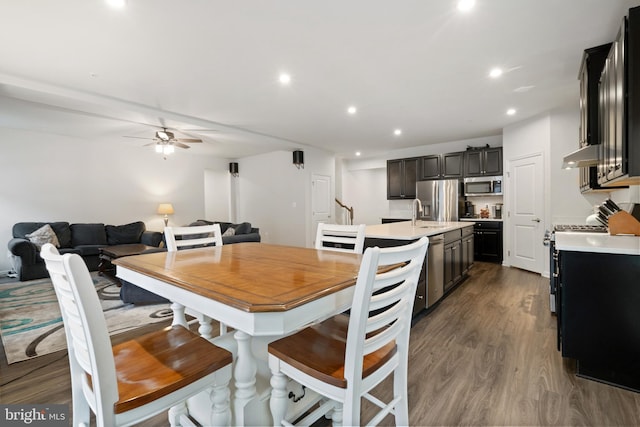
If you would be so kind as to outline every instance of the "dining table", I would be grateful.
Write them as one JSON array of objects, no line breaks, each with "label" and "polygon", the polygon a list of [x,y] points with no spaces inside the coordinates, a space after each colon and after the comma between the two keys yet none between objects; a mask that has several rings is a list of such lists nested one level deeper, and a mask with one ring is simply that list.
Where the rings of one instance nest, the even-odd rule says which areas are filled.
[{"label": "dining table", "polygon": [[[231,350],[235,355],[230,403],[232,425],[267,425],[272,423],[269,407],[270,373],[267,364],[267,343],[292,333],[306,326],[347,310],[352,305],[353,291],[363,255],[257,242],[235,244],[139,255],[120,258],[114,261],[117,277],[172,301],[173,323],[188,327],[184,313],[186,308],[200,314],[200,334],[215,343]],[[211,423],[212,400],[220,401],[220,397],[202,395],[189,400],[187,407],[189,415],[205,426]],[[301,399],[300,390],[294,389],[287,413],[303,412],[308,409],[311,399]],[[213,336],[209,319],[214,319],[234,329],[224,336]],[[302,390],[303,395],[313,394]]]}]

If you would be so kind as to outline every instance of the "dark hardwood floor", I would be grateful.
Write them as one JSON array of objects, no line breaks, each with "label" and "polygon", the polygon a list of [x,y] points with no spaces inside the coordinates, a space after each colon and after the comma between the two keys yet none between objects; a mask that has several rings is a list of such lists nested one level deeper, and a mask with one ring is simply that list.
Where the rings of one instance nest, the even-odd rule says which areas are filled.
[{"label": "dark hardwood floor", "polygon": [[[640,426],[640,394],[576,377],[574,363],[562,358],[556,347],[555,317],[548,310],[548,279],[520,270],[487,263],[476,262],[468,279],[456,289],[429,314],[418,321],[412,329],[409,366],[410,424],[417,426],[547,426]],[[3,350],[0,356],[0,403],[53,403],[70,404],[70,385],[66,350],[28,361],[7,365]],[[149,426],[167,426],[166,415],[160,415],[140,425]],[[134,334],[158,328],[157,324],[114,338],[122,341]],[[390,392],[390,382],[386,381],[376,391],[381,395]],[[365,404],[365,421],[370,410]]]}]

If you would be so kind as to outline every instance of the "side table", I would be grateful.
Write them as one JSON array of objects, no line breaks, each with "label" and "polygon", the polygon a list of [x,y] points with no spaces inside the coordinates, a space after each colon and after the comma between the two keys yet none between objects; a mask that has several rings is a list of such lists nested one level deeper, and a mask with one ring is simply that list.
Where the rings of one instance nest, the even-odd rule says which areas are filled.
[{"label": "side table", "polygon": [[112,263],[113,260],[123,257],[164,251],[167,249],[161,248],[138,243],[133,244],[127,244],[108,246],[101,248],[99,256],[100,262],[98,267],[98,271],[101,276],[105,274],[115,279],[115,267]]}]

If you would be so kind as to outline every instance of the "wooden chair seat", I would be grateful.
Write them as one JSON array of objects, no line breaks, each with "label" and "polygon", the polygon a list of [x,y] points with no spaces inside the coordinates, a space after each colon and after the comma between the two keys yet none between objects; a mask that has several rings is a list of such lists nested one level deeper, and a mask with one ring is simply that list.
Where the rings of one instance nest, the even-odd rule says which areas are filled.
[{"label": "wooden chair seat", "polygon": [[114,346],[113,350],[118,388],[119,399],[114,406],[115,413],[125,412],[156,400],[230,364],[232,360],[232,354],[221,348],[213,346],[203,338],[180,326],[170,326],[160,331],[154,332]]},{"label": "wooden chair seat", "polygon": [[[347,388],[347,381],[344,377],[346,346],[349,318],[344,315],[338,315],[286,337],[269,344],[268,351],[282,361],[323,382],[342,388]],[[389,360],[396,353],[397,347],[394,341],[363,357],[363,379],[375,372]]]}]

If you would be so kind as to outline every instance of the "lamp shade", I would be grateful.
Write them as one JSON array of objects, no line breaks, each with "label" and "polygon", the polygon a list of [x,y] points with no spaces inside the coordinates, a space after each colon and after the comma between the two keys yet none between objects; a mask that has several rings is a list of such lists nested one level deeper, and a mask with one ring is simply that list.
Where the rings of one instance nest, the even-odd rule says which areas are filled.
[{"label": "lamp shade", "polygon": [[166,215],[174,213],[174,209],[171,203],[163,203],[158,205],[157,213]]}]

